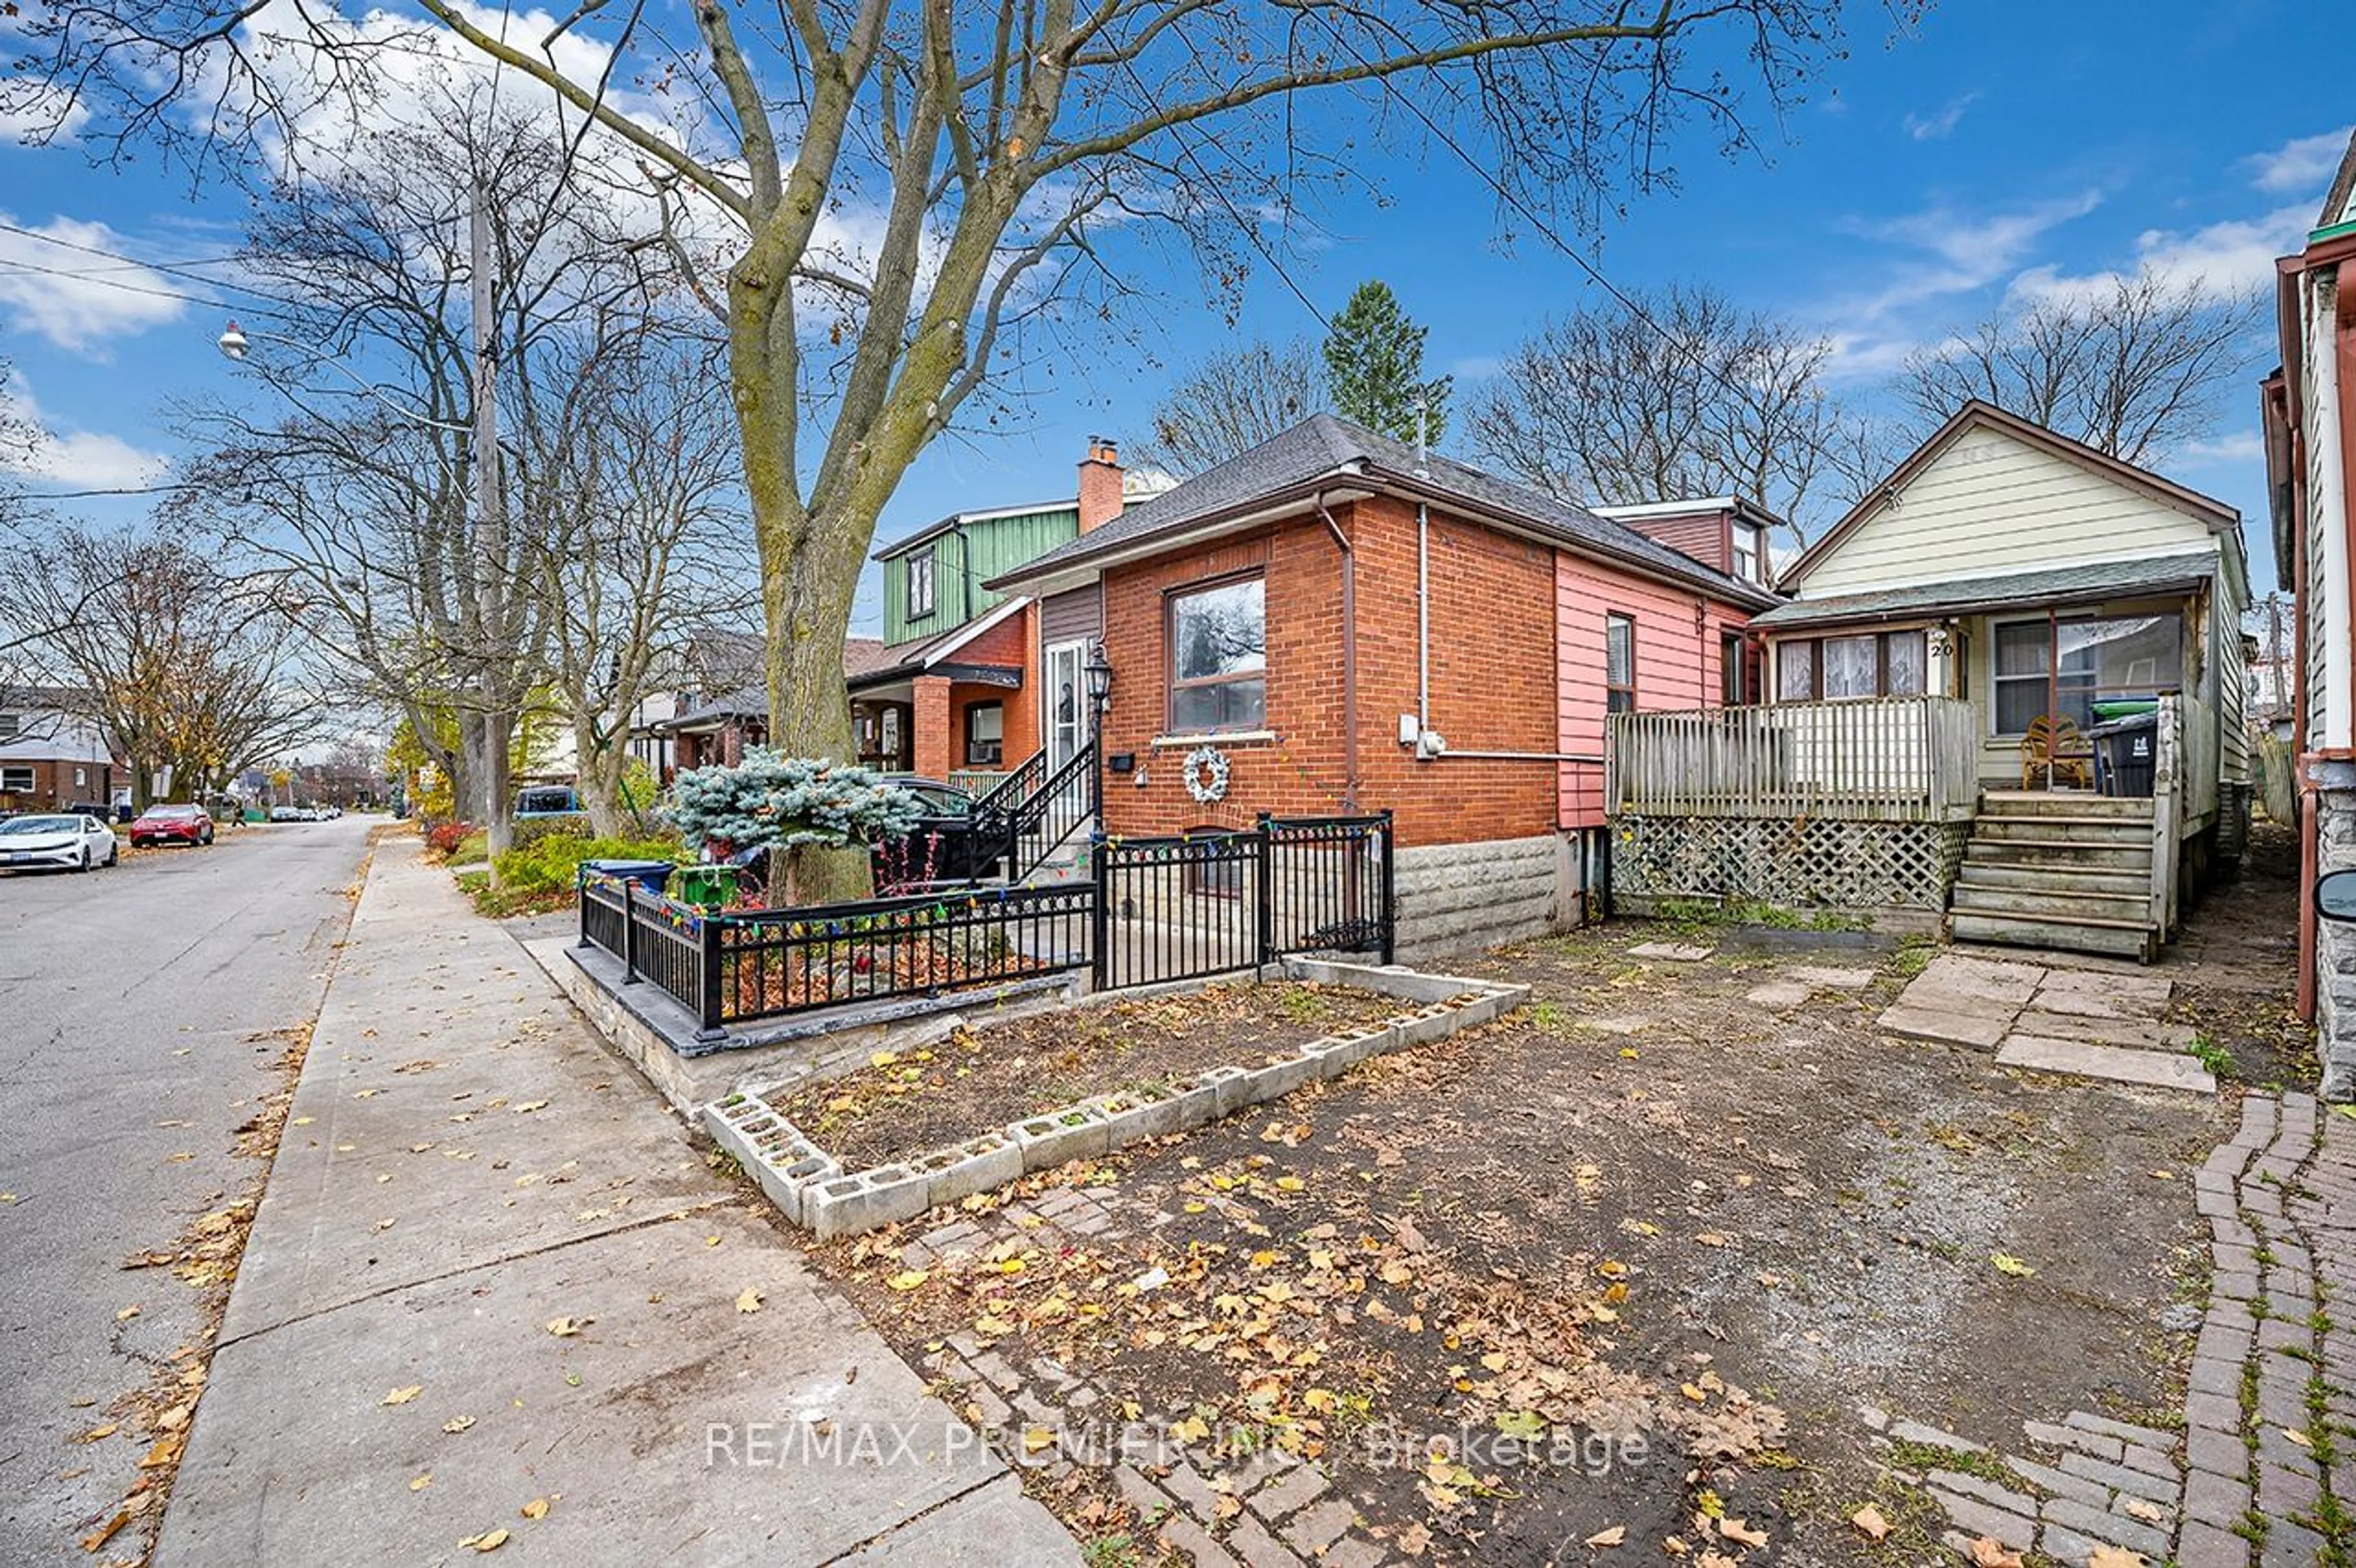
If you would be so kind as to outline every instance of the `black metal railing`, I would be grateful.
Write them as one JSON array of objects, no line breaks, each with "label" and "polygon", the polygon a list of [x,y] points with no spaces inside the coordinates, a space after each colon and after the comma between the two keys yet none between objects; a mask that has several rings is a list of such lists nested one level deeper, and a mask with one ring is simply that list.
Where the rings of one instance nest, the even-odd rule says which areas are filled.
[{"label": "black metal railing", "polygon": [[1087,883],[1036,888],[981,888],[938,894],[794,909],[746,912],[715,918],[713,1021],[722,1025],[894,997],[929,996],[1086,967],[1092,890]]},{"label": "black metal railing", "polygon": [[622,963],[624,987],[650,982],[695,1016],[701,1038],[718,1038],[727,1026],[861,1001],[943,993],[1087,967],[1094,888],[1090,883],[993,888],[789,909],[710,912],[643,891],[630,880],[584,874],[580,890],[582,945],[602,948]]},{"label": "black metal railing", "polygon": [[1005,774],[989,789],[975,798],[974,810],[978,813],[986,810],[1010,811],[1031,795],[1047,777],[1046,752],[1042,749]]},{"label": "black metal railing", "polygon": [[579,889],[580,944],[607,951],[621,963],[625,987],[650,982],[695,1017],[700,1039],[718,1040],[729,1026],[860,1002],[945,994],[1087,968],[1100,989],[1195,979],[1264,965],[1293,954],[1363,953],[1390,963],[1394,948],[1392,830],[1388,813],[1347,818],[1260,818],[1252,828],[1141,838],[1093,837],[1088,880],[1033,886],[984,887],[803,908],[710,912],[648,891],[632,880],[584,870]]},{"label": "black metal railing", "polygon": [[1253,828],[1141,838],[1097,837],[1091,847],[1098,894],[1094,976],[1099,987],[1121,987],[1192,979],[1274,963],[1287,955],[1323,952],[1373,955],[1389,964],[1395,946],[1391,821],[1388,813],[1365,816],[1280,819],[1262,816]]},{"label": "black metal railing", "polygon": [[1022,882],[1097,814],[1097,747],[1092,741],[1081,746],[1063,765],[1043,778],[1029,795],[1005,806],[1007,860],[1010,881]]},{"label": "black metal railing", "polygon": [[1269,842],[1266,944],[1272,955],[1325,952],[1380,955],[1382,962],[1390,963],[1395,936],[1391,901],[1392,843],[1388,815],[1365,816],[1284,819],[1263,816],[1259,827]]}]

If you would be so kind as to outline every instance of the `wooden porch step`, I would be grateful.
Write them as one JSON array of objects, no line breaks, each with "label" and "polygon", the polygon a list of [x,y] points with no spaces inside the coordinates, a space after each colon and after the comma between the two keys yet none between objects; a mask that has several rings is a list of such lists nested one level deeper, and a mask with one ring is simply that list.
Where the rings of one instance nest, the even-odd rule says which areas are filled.
[{"label": "wooden porch step", "polygon": [[1985,790],[1980,796],[1980,810],[1983,815],[2022,816],[2092,816],[2149,819],[2153,805],[2148,797],[2101,795],[2091,792],[2062,791]]},{"label": "wooden porch step", "polygon": [[2008,816],[1983,814],[1974,824],[1974,837],[1993,839],[2041,839],[2090,844],[2148,845],[2153,831],[2148,818],[2043,815],[2025,816]]},{"label": "wooden porch step", "polygon": [[2148,872],[2151,850],[2147,841],[2139,845],[2092,843],[2044,837],[1988,837],[1976,830],[1965,848],[1965,865],[2000,865]]},{"label": "wooden porch step", "polygon": [[2080,865],[2008,864],[1967,861],[1959,869],[1958,885],[1971,885],[1991,890],[2054,888],[2118,895],[2147,895],[2149,884],[2148,869],[2124,869]]},{"label": "wooden porch step", "polygon": [[2148,923],[2101,917],[2040,916],[1956,910],[1950,916],[1952,935],[1958,940],[2119,955],[2148,962],[2157,944]]},{"label": "wooden porch step", "polygon": [[2108,919],[2132,924],[2147,922],[2149,904],[2148,888],[2136,891],[2096,891],[2078,887],[2076,878],[2057,874],[2052,882],[2043,886],[1991,888],[1959,880],[1953,890],[1952,907],[1954,911],[2022,916],[2039,916],[2072,923],[2087,918]]}]

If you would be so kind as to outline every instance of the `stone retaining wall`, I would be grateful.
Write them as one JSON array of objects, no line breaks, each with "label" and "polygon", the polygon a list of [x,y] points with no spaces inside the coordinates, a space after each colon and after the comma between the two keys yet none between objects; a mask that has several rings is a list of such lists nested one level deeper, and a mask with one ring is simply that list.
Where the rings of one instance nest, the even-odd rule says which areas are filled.
[{"label": "stone retaining wall", "polygon": [[[2323,1065],[2322,1097],[2336,1104],[2356,1100],[2356,923],[2317,919],[2317,1006],[2318,1048]],[[2334,870],[2356,869],[2356,763],[2322,764],[2318,773],[2323,787],[2316,795],[2319,875]]]},{"label": "stone retaining wall", "polygon": [[1569,840],[1558,834],[1528,837],[1401,848],[1394,856],[1395,955],[1405,961],[1470,951],[1548,933],[1577,923],[1578,896]]}]

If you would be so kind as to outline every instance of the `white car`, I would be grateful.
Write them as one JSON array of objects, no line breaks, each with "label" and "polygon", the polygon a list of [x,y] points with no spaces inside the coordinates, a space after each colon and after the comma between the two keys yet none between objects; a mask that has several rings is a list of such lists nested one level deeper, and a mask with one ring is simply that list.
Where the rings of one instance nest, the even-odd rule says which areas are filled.
[{"label": "white car", "polygon": [[0,820],[0,870],[48,869],[88,871],[95,866],[115,866],[119,859],[119,843],[108,825],[93,817],[75,814],[22,816]]}]

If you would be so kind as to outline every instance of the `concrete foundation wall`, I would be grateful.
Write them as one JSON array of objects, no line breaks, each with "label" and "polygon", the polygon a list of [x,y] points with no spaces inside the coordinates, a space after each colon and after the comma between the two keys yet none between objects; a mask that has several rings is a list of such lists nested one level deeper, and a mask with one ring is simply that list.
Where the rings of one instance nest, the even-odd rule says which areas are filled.
[{"label": "concrete foundation wall", "polygon": [[[2323,1094],[2328,1099],[2342,1102],[2356,1098],[2356,923],[2317,920],[2317,1008],[2318,1045],[2324,1070]],[[2318,874],[2356,868],[2356,764],[2325,764],[2319,779],[2324,787],[2317,794]]]},{"label": "concrete foundation wall", "polygon": [[1415,963],[1432,955],[1466,952],[1558,931],[1577,923],[1576,859],[1566,851],[1563,836],[1549,834],[1536,837],[1398,849],[1395,854],[1396,955],[1401,963]]}]

